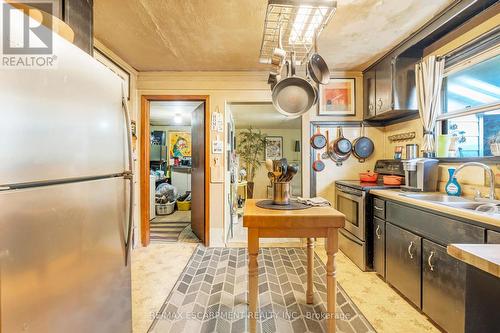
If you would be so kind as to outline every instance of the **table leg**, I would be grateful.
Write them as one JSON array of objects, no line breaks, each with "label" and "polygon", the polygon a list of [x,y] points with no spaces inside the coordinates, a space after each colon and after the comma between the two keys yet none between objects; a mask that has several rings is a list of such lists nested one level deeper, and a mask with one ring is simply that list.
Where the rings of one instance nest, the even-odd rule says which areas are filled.
[{"label": "table leg", "polygon": [[309,304],[313,304],[313,282],[314,260],[314,238],[307,238],[307,282],[306,303]]},{"label": "table leg", "polygon": [[328,236],[326,240],[326,244],[327,262],[326,266],[327,276],[327,324],[328,332],[332,333],[336,332],[336,317],[335,319],[336,311],[336,266],[335,259],[338,248],[338,229],[328,229]]},{"label": "table leg", "polygon": [[249,333],[256,333],[257,323],[257,316],[258,294],[258,260],[259,244],[258,229],[249,228],[248,233],[248,251],[249,255],[248,270],[248,281],[249,293],[248,297],[249,301]]}]

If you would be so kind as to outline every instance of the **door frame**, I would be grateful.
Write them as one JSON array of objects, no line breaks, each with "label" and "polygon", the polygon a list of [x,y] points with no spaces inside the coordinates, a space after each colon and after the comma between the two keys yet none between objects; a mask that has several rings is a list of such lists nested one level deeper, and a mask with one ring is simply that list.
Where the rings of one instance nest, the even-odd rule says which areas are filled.
[{"label": "door frame", "polygon": [[205,165],[204,169],[205,175],[205,182],[204,189],[205,193],[204,222],[204,226],[205,238],[204,245],[208,247],[210,236],[209,229],[210,197],[209,193],[210,179],[210,99],[208,95],[141,95],[141,102],[140,144],[140,174],[141,178],[140,183],[140,209],[141,231],[141,242],[144,247],[148,246],[150,242],[150,221],[149,219],[150,211],[150,149],[149,145],[150,139],[150,102],[157,101],[197,101],[204,102],[205,108],[204,131],[205,129]]}]

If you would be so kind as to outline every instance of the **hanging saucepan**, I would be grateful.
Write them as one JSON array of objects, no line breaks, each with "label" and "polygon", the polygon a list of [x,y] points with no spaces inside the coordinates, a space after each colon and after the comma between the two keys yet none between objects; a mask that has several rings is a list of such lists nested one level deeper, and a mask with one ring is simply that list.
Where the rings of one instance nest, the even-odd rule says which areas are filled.
[{"label": "hanging saucepan", "polygon": [[[278,39],[278,47],[274,49],[271,59],[272,69],[269,75],[268,79],[268,83],[271,87],[271,90],[273,90],[275,85],[279,82],[281,78],[281,74],[283,63],[286,58],[286,52],[283,48],[282,41],[282,29],[281,24],[279,28]],[[287,73],[289,71],[287,68]]]},{"label": "hanging saucepan", "polygon": [[272,92],[272,100],[275,107],[279,112],[289,117],[296,117],[301,115],[309,110],[313,106],[316,99],[316,92],[313,86],[305,79],[295,75],[295,53],[292,51],[290,64],[291,70],[291,75],[277,83]]},{"label": "hanging saucepan", "polygon": [[274,48],[273,53],[271,59],[271,63],[275,72],[280,72],[282,68],[283,63],[286,59],[286,51],[283,47],[282,40],[282,29],[281,25],[280,25],[278,33],[278,47]]},{"label": "hanging saucepan", "polygon": [[270,72],[268,79],[268,83],[270,86],[272,91],[279,80],[278,74],[273,72]]},{"label": "hanging saucepan", "polygon": [[358,159],[360,163],[364,163],[366,159],[372,155],[374,151],[374,145],[373,141],[369,138],[365,136],[365,132],[364,123],[362,123],[361,128],[361,136],[356,139],[353,143],[353,147],[352,151],[354,156]]},{"label": "hanging saucepan", "polygon": [[[351,152],[350,152],[346,154],[338,154],[334,151],[334,147],[335,141],[331,143],[327,144],[327,148],[328,156],[335,162],[337,166],[342,166],[343,162],[349,158],[351,154]],[[329,131],[327,131],[327,141],[329,141]]]},{"label": "hanging saucepan", "polygon": [[317,159],[314,161],[312,166],[314,171],[319,172],[323,171],[325,169],[325,165],[323,161],[322,162],[320,153],[317,153]]},{"label": "hanging saucepan", "polygon": [[317,127],[317,132],[311,137],[310,142],[311,146],[315,149],[319,150],[324,148],[327,144],[327,141],[325,137],[320,131],[320,127],[318,125]]},{"label": "hanging saucepan", "polygon": [[341,155],[350,154],[350,153],[352,149],[352,143],[348,139],[343,136],[343,131],[341,126],[339,126],[338,129],[338,135],[337,139],[333,142],[332,149],[337,155]]},{"label": "hanging saucepan", "polygon": [[311,77],[316,83],[325,85],[329,83],[330,79],[330,72],[326,62],[322,56],[318,54],[317,45],[317,35],[316,33],[314,44],[315,52],[310,58],[307,65],[309,73]]}]

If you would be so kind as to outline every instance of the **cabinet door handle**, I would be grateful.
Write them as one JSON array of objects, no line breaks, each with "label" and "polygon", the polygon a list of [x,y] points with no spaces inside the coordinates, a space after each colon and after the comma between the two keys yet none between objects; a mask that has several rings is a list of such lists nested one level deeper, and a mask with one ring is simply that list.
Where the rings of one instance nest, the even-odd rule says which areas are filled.
[{"label": "cabinet door handle", "polygon": [[376,233],[377,239],[381,239],[380,225],[377,225],[377,227],[375,233]]},{"label": "cabinet door handle", "polygon": [[380,111],[381,107],[382,109],[383,102],[381,98],[380,97],[377,101],[377,105]]},{"label": "cabinet door handle", "polygon": [[408,247],[408,253],[410,257],[410,259],[413,259],[414,257],[411,251],[412,247],[415,245],[413,241],[411,241]]},{"label": "cabinet door handle", "polygon": [[373,104],[369,104],[369,108],[368,106],[369,111],[373,111],[374,107]]},{"label": "cabinet door handle", "polygon": [[435,254],[434,250],[433,252],[432,250],[428,258],[428,264],[431,271],[434,271],[434,265],[432,263],[432,259]]},{"label": "cabinet door handle", "polygon": [[377,210],[382,211],[385,209],[375,206],[373,207]]}]

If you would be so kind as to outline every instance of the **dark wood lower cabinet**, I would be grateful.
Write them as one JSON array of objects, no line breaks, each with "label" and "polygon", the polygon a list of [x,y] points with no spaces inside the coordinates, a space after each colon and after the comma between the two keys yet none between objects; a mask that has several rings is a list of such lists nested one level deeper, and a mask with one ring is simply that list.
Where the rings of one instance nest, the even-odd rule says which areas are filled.
[{"label": "dark wood lower cabinet", "polygon": [[463,333],[465,326],[465,294],[466,272],[466,264],[455,259],[448,255],[445,248],[433,242],[424,239],[422,242],[423,253],[422,272],[422,311],[447,332],[452,333]]},{"label": "dark wood lower cabinet", "polygon": [[500,332],[500,321],[497,317],[500,294],[500,279],[466,264],[448,255],[446,249],[446,244],[459,243],[482,244],[486,242],[492,244],[500,244],[500,229],[488,230],[465,220],[442,215],[411,206],[393,202],[378,199],[381,209],[385,207],[385,221],[377,217],[374,209],[373,232],[374,269],[380,276],[385,276],[385,280],[396,289],[446,332],[453,333]]},{"label": "dark wood lower cabinet", "polygon": [[487,243],[490,244],[500,244],[500,232],[496,232],[491,230],[487,230]]},{"label": "dark wood lower cabinet", "polygon": [[374,263],[373,261],[374,270],[381,276],[385,278],[385,263],[386,257],[385,246],[385,221],[374,217],[373,221],[374,227],[373,225],[374,253]]},{"label": "dark wood lower cabinet", "polygon": [[421,237],[410,232],[386,222],[386,281],[397,289],[406,297],[419,308],[421,308],[421,257]]}]

